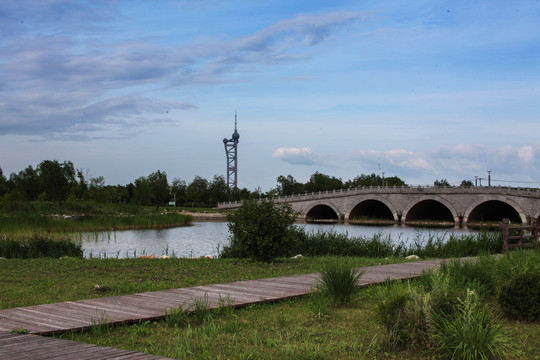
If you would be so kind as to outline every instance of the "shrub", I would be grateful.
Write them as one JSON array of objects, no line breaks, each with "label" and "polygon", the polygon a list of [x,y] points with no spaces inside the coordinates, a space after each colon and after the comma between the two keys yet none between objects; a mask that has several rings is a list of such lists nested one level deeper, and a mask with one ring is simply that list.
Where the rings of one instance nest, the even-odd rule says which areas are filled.
[{"label": "shrub", "polygon": [[435,314],[447,318],[451,318],[455,315],[456,308],[459,303],[458,299],[465,294],[465,289],[461,286],[456,286],[455,282],[451,281],[451,277],[446,273],[439,271],[433,270],[423,274],[419,281],[424,285],[425,292],[429,293],[429,314]]},{"label": "shrub", "polygon": [[503,311],[507,316],[531,321],[537,321],[540,317],[540,272],[524,272],[516,275],[503,285],[498,295],[498,301]]},{"label": "shrub", "polygon": [[283,256],[290,255],[295,249],[295,242],[296,236],[295,229],[293,225],[296,218],[295,213],[289,204],[278,204],[270,200],[265,199],[260,201],[254,200],[245,200],[237,211],[227,216],[229,230],[231,233],[229,245],[224,247],[220,255],[222,257],[250,258],[261,261],[270,262],[279,256]]},{"label": "shrub", "polygon": [[442,263],[440,269],[440,271],[450,276],[450,280],[454,288],[468,288],[476,290],[481,297],[485,298],[489,295],[494,294],[496,289],[496,260],[490,256],[481,256],[474,260],[464,260],[456,259]]},{"label": "shrub", "polygon": [[424,295],[416,289],[410,286],[409,282],[404,283],[400,282],[388,282],[385,285],[376,290],[374,295],[377,300],[377,307],[376,312],[379,323],[385,327],[387,333],[385,341],[388,346],[393,349],[412,347],[425,343],[427,339],[427,322],[428,302],[429,296]]},{"label": "shrub", "polygon": [[432,330],[432,337],[435,342],[435,348],[444,357],[455,359],[488,359],[499,358],[506,359],[512,354],[512,350],[509,339],[500,325],[493,322],[491,317],[489,308],[484,304],[480,303],[479,296],[473,291],[468,289],[464,298],[460,300],[456,316],[451,319],[435,314],[431,316]]},{"label": "shrub", "polygon": [[532,272],[540,273],[540,253],[539,249],[531,250],[516,249],[516,250],[506,252],[505,256],[500,259],[498,263],[498,275],[502,283],[506,283],[516,275]]},{"label": "shrub", "polygon": [[336,259],[329,262],[321,273],[321,279],[319,285],[320,291],[331,299],[335,300],[341,304],[345,303],[359,290],[358,281],[365,271],[360,271],[351,264],[345,261]]}]

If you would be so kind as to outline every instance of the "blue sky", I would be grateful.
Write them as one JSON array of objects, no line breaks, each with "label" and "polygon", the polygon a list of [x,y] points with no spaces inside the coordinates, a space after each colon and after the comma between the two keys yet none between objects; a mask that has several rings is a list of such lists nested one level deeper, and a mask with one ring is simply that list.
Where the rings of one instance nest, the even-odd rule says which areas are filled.
[{"label": "blue sky", "polygon": [[23,0],[0,2],[0,166],[6,176],[47,159],[70,160],[90,177],[104,176],[107,184],[126,184],[157,170],[166,171],[170,181],[177,177],[189,182],[197,175],[209,179],[216,175],[226,175],[226,158],[222,140],[234,132],[234,113],[238,111],[239,150],[239,187],[273,189],[277,176],[289,174],[303,183],[316,171],[347,180],[364,173],[385,172],[385,176],[399,176],[410,184],[431,184],[442,177],[455,184],[491,173],[494,185],[540,186],[540,1],[489,1],[261,1],[191,0],[123,1]]}]

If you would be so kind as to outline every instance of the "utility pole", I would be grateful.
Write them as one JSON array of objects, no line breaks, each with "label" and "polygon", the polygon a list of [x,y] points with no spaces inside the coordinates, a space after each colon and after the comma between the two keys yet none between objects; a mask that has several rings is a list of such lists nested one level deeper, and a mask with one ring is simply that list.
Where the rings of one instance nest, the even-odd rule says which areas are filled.
[{"label": "utility pole", "polygon": [[488,187],[492,186],[491,185],[491,171],[487,171],[488,173]]},{"label": "utility pole", "polygon": [[478,176],[475,176],[475,187],[479,186],[478,185]]}]

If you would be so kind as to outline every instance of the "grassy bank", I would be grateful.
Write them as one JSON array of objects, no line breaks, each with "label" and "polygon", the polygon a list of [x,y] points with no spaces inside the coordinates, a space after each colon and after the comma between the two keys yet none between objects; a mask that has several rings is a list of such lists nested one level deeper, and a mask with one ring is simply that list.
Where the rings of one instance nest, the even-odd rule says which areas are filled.
[{"label": "grassy bank", "polygon": [[123,204],[105,204],[89,202],[73,202],[66,202],[60,210],[56,203],[44,202],[0,202],[0,225],[1,233],[22,237],[27,234],[62,234],[89,231],[119,230],[126,229],[159,228],[189,225],[193,218],[188,215],[181,214],[179,210],[164,209],[158,212],[153,208]]},{"label": "grassy bank", "polygon": [[[396,347],[389,341],[388,328],[380,321],[382,309],[392,310],[382,305],[385,300],[395,308],[400,308],[402,304],[414,306],[414,299],[426,301],[438,295],[430,289],[431,296],[425,296],[429,278],[401,283],[395,283],[363,289],[344,304],[327,302],[323,304],[317,296],[286,300],[277,303],[257,305],[235,310],[229,309],[209,310],[201,306],[197,315],[188,316],[179,312],[170,312],[169,316],[160,321],[114,327],[100,326],[86,332],[77,332],[61,335],[62,338],[137,351],[179,359],[191,358],[202,359],[432,359],[439,355],[448,357],[449,352],[439,353],[437,342],[420,342],[416,336],[423,333],[413,331],[404,333],[407,341]],[[498,316],[502,313],[491,290],[484,293],[485,304],[494,318],[499,333],[504,335],[511,346],[511,356],[487,357],[510,359],[537,359],[540,352],[540,324],[513,320]],[[461,275],[472,276],[471,282],[461,283],[463,294],[466,287],[482,285],[477,283],[469,267],[465,267]],[[320,266],[333,259],[304,259],[300,263],[316,262]],[[388,320],[396,322],[396,327],[390,327],[391,332],[404,324],[398,322],[399,316],[389,316]],[[495,274],[500,271],[493,267],[481,272],[486,262],[479,269],[482,274]],[[414,311],[412,315],[414,319],[421,319],[422,313]],[[423,324],[414,324],[414,329],[421,328]],[[361,262],[361,259],[353,258],[352,262]],[[489,265],[494,267],[494,261],[488,260]],[[448,296],[438,297],[444,302]],[[530,261],[537,263],[538,256]],[[475,359],[481,356],[469,357]]]}]

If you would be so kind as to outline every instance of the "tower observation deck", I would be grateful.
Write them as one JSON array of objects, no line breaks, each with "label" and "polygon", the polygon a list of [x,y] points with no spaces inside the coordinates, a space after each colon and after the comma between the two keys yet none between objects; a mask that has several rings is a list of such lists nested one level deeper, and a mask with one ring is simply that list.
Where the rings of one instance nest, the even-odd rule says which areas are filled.
[{"label": "tower observation deck", "polygon": [[227,158],[227,186],[232,189],[237,188],[237,177],[238,167],[237,147],[239,140],[240,136],[237,130],[237,115],[235,111],[235,127],[234,132],[231,139],[224,138],[223,141]]}]

